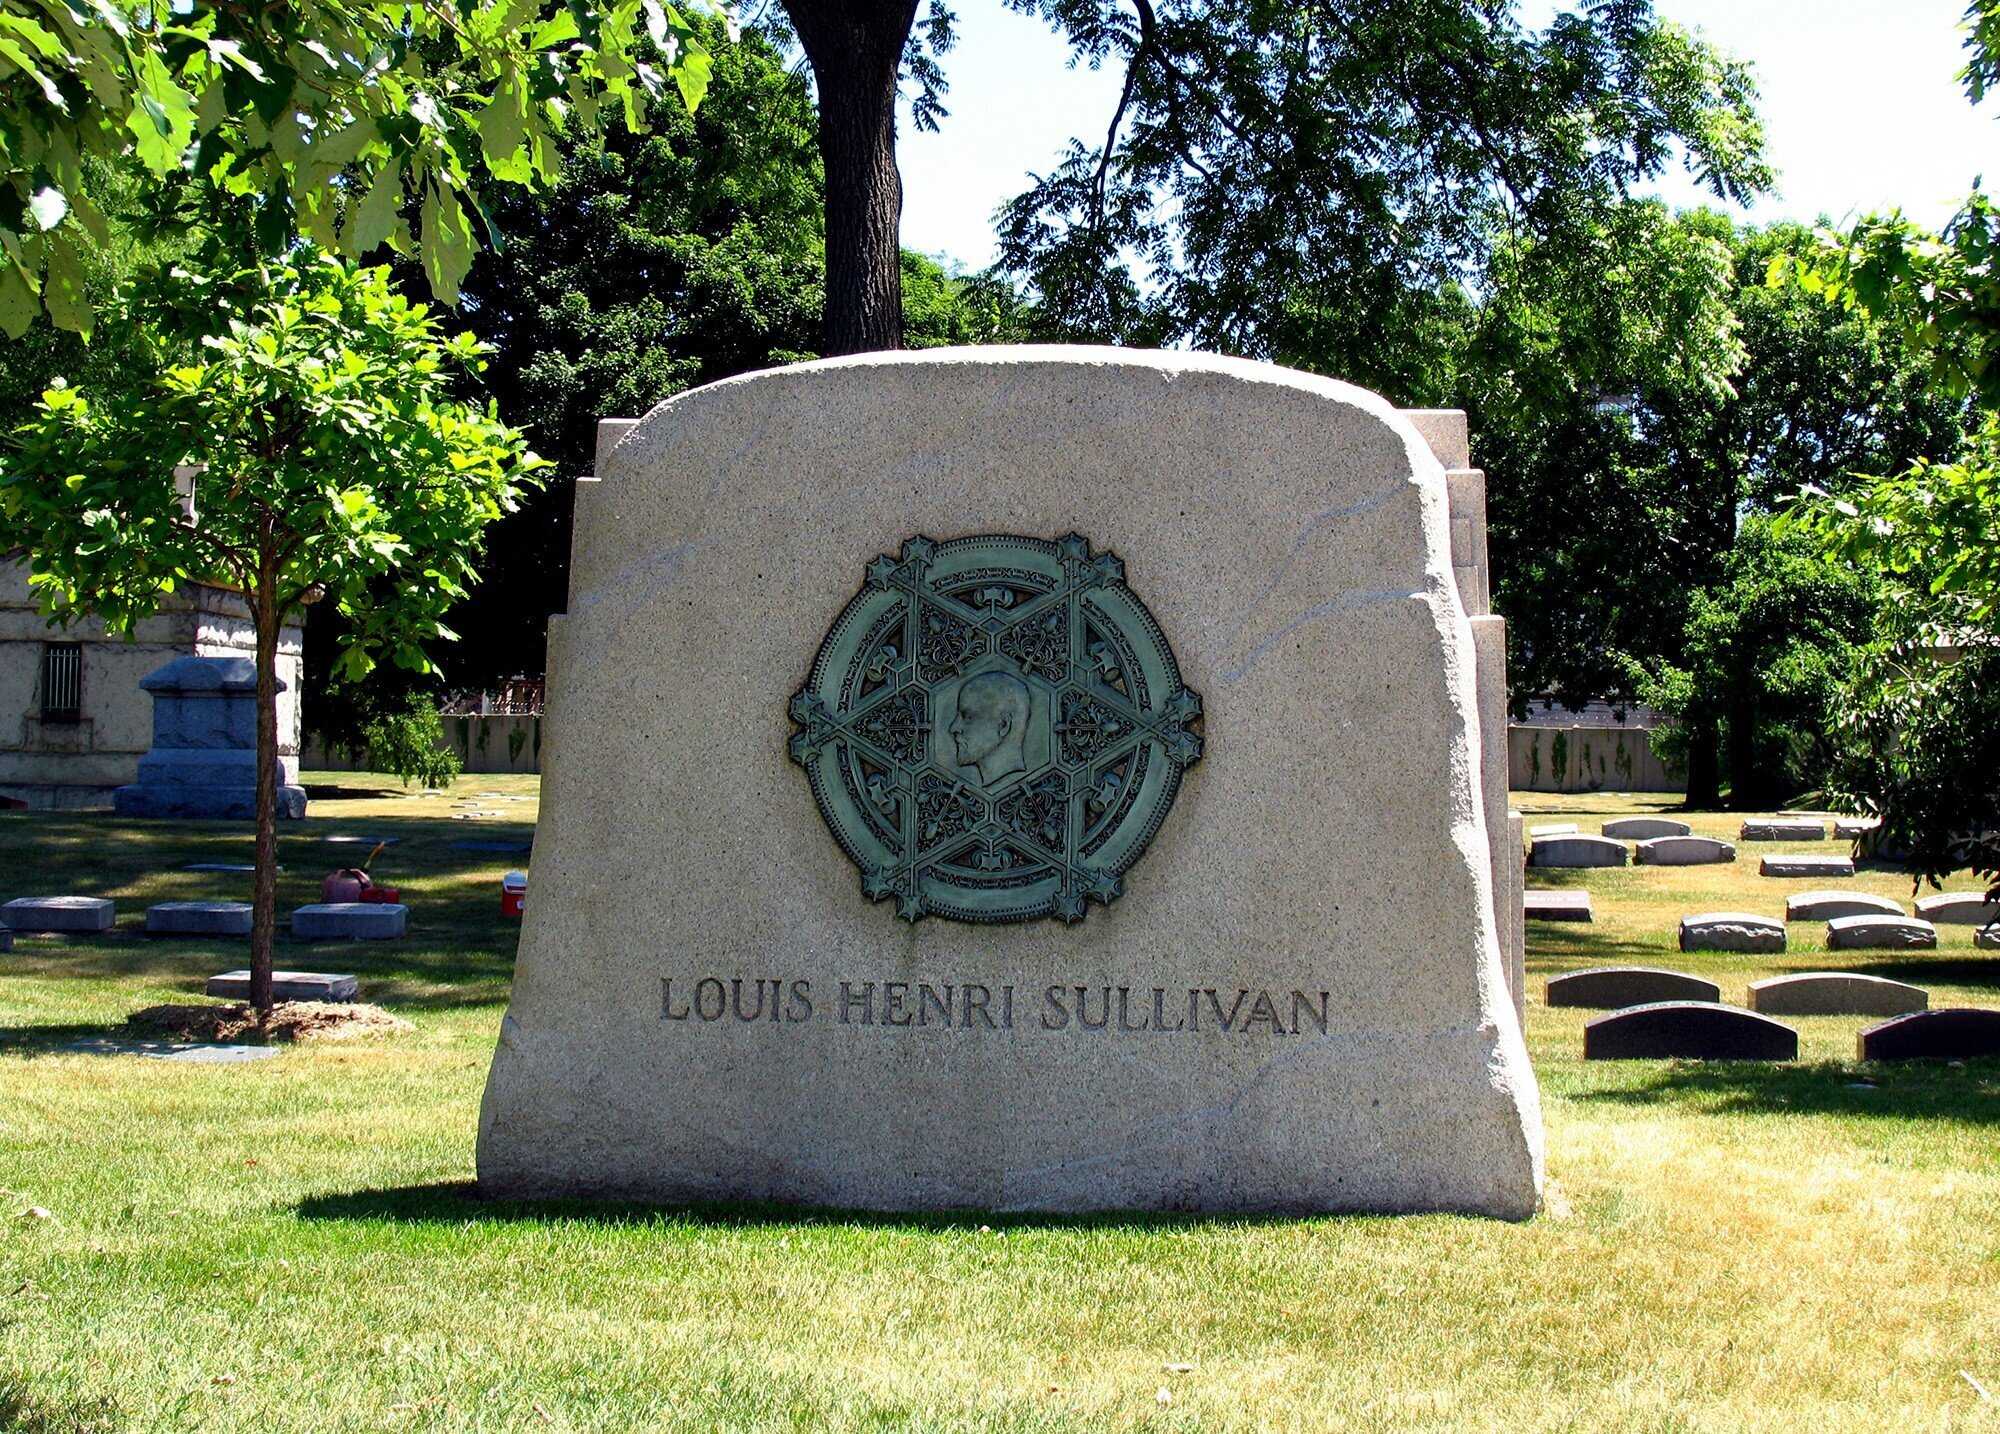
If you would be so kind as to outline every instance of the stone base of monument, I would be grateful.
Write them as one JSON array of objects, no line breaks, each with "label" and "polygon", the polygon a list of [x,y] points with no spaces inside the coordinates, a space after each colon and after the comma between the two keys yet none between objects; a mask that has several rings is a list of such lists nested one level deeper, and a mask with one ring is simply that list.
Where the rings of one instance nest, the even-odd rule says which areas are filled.
[{"label": "stone base of monument", "polygon": [[402,938],[406,933],[407,907],[403,904],[339,902],[310,904],[296,909],[290,919],[291,935],[301,940],[383,940]]},{"label": "stone base of monument", "polygon": [[[1353,386],[1246,361],[1134,349],[987,348],[854,356],[749,375],[675,396],[625,435],[578,487],[568,613],[551,624],[543,802],[516,976],[481,1111],[478,1182],[488,1196],[764,1201],[879,1210],[1463,1211],[1521,1219],[1537,1207],[1542,1178],[1541,1110],[1501,952],[1520,899],[1507,879],[1503,669],[1481,665],[1468,596],[1485,554],[1455,546],[1447,468],[1409,417]],[[1482,686],[1503,717],[1483,744]]]},{"label": "stone base of monument", "polygon": [[[139,761],[136,783],[115,789],[113,807],[120,817],[254,820],[256,813],[256,672],[250,658],[183,656],[150,673],[139,685],[153,696],[153,746]],[[305,815],[308,797],[298,782],[297,754],[279,755],[278,817],[297,820]]]},{"label": "stone base of monument", "polygon": [[47,933],[98,933],[113,930],[116,920],[115,903],[109,899],[74,896],[19,897],[0,906],[0,924],[18,932]]},{"label": "stone base of monument", "polygon": [[147,908],[146,929],[148,935],[209,935],[246,936],[251,932],[253,909],[248,903],[228,901],[185,901],[153,904]]},{"label": "stone base of monument", "polygon": [[[358,981],[354,975],[285,971],[274,971],[272,987],[274,1001],[341,1003],[354,1001],[358,993]],[[236,970],[209,977],[204,992],[211,997],[238,1000],[249,1000],[251,973],[247,970]]]},{"label": "stone base of monument", "polygon": [[1776,1015],[1857,1015],[1896,1016],[1928,1009],[1929,996],[1925,989],[1885,978],[1850,972],[1808,972],[1753,981],[1748,988],[1751,1008],[1761,1013]]}]

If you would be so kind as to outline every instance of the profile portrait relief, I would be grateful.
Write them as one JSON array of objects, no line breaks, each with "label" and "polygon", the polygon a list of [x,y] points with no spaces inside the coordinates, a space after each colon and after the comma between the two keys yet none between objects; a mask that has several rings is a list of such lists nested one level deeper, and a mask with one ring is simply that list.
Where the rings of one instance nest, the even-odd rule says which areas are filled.
[{"label": "profile portrait relief", "polygon": [[1007,672],[991,671],[971,677],[958,690],[955,715],[946,729],[954,744],[954,760],[960,767],[976,767],[981,783],[989,786],[1004,777],[1027,769],[1024,746],[1031,709],[1031,694],[1025,682]]}]

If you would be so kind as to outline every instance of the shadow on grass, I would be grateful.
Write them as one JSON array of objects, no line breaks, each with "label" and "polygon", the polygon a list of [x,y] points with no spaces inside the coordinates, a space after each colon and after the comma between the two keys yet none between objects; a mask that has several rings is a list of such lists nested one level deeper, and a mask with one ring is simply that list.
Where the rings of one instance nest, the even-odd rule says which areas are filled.
[{"label": "shadow on grass", "polygon": [[305,784],[308,801],[389,799],[412,796],[412,792],[393,787],[353,786],[342,784],[315,784]]},{"label": "shadow on grass", "polygon": [[1803,1065],[1744,1062],[1672,1063],[1648,1072],[1632,1085],[1574,1094],[1578,1101],[1640,1107],[1676,1105],[1711,1113],[1794,1114],[1950,1121],[1979,1126],[2000,1125],[2000,1059],[1971,1061],[1960,1067],[1922,1062],[1858,1065],[1831,1062]]},{"label": "shadow on grass", "polygon": [[[1073,1215],[966,1211],[930,1212],[887,1212],[761,1202],[724,1202],[689,1204],[648,1204],[636,1201],[583,1199],[501,1200],[483,1198],[473,1182],[459,1181],[319,1195],[301,1200],[295,1208],[300,1218],[318,1221],[387,1221],[410,1224],[443,1224],[578,1221],[604,1225],[682,1225],[721,1229],[751,1229],[771,1227],[864,1227],[929,1232],[997,1230],[1149,1230],[1293,1222],[1313,1212],[1236,1214],[1110,1212]],[[1341,1218],[1396,1218],[1355,1215]]]},{"label": "shadow on grass", "polygon": [[1877,976],[1917,985],[1936,984],[2000,990],[2000,958],[1963,958],[1943,957],[1934,959],[1913,959],[1870,962],[1843,968],[1862,974]]}]

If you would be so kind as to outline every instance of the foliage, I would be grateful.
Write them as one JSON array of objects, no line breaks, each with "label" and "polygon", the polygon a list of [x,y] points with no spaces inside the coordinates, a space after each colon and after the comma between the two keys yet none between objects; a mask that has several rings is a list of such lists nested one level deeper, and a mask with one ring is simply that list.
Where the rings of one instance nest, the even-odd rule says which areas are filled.
[{"label": "foliage", "polygon": [[435,702],[418,698],[399,711],[382,713],[369,723],[362,736],[370,770],[396,775],[406,787],[414,782],[426,788],[446,788],[460,773],[462,764],[456,752],[451,749]]},{"label": "foliage", "polygon": [[1102,144],[1073,143],[1063,161],[1005,209],[999,229],[1004,265],[1029,281],[1044,315],[1067,336],[1192,345],[1337,374],[1412,403],[1447,400],[1433,356],[1461,308],[1453,286],[1477,277],[1496,244],[1569,246],[1587,240],[1631,187],[1661,174],[1678,158],[1719,195],[1743,200],[1769,184],[1749,71],[1654,14],[1649,0],[1613,0],[1558,15],[1544,31],[1524,31],[1510,7],[1466,0],[1392,7],[1352,0],[1302,7],[1265,0],[1238,6],[1207,0],[1140,0],[1134,20],[1122,0],[1009,0],[1048,19],[1090,64],[1124,64],[1127,84]]},{"label": "foliage", "polygon": [[1835,759],[1834,712],[1841,685],[1873,629],[1880,593],[1867,577],[1824,558],[1813,543],[1780,533],[1771,518],[1746,517],[1715,583],[1691,594],[1681,661],[1649,664],[1628,660],[1632,692],[1677,721],[1660,750],[1662,759],[1691,772],[1690,804],[1710,805],[1714,794],[1691,789],[1704,764],[1693,750],[1698,743],[1720,744],[1733,807],[1769,808],[1823,783]]},{"label": "foliage", "polygon": [[1510,665],[1516,699],[1545,692],[1574,703],[1620,691],[1628,662],[1684,664],[1690,593],[1720,579],[1742,509],[1765,509],[1804,483],[1846,487],[1855,469],[1907,462],[1933,444],[1956,444],[1966,422],[1963,403],[1925,390],[1926,360],[1891,326],[1764,283],[1772,254],[1809,251],[1812,234],[1795,224],[1743,230],[1705,211],[1671,217],[1657,204],[1635,202],[1565,249],[1502,247],[1489,268],[1489,289],[1458,367],[1478,460],[1487,469],[1497,608],[1509,615]]},{"label": "foliage", "polygon": [[90,160],[132,161],[157,178],[187,172],[255,204],[262,253],[279,254],[295,233],[356,258],[384,243],[421,257],[436,293],[450,300],[479,241],[486,181],[546,182],[556,175],[555,132],[570,124],[595,127],[601,110],[619,110],[634,127],[670,79],[690,109],[702,98],[711,56],[689,22],[665,0],[407,4],[399,0],[312,0],[290,5],[234,5],[202,0],[166,8],[109,0],[0,0],[0,142],[7,182],[0,190],[0,327],[18,337],[42,309],[60,327],[88,333],[93,322],[81,252],[111,239]]},{"label": "foliage", "polygon": [[1881,816],[1877,849],[1892,854],[1921,880],[1936,885],[1953,872],[1967,867],[2000,892],[2000,644],[1988,639],[1955,662],[1939,662],[1933,647],[1901,642],[1878,652],[1843,699],[1843,756],[1829,786],[1834,800],[1853,810]]},{"label": "foliage", "polygon": [[[667,100],[651,107],[648,133],[565,143],[561,177],[548,194],[509,193],[493,209],[504,247],[481,254],[464,284],[465,302],[495,351],[483,379],[505,418],[523,428],[554,462],[550,484],[493,531],[487,581],[451,622],[465,637],[445,658],[453,686],[477,686],[542,667],[545,619],[565,606],[575,476],[593,471],[596,423],[603,417],[635,417],[691,386],[816,356],[824,290],[820,166],[811,93],[760,32],[746,29],[737,45],[717,44],[708,101],[694,115]],[[911,346],[990,341],[1017,332],[1020,305],[1010,285],[948,273],[926,257],[905,253],[902,265]]]},{"label": "foliage", "polygon": [[[452,370],[479,366],[485,349],[468,333],[445,338],[428,310],[399,296],[383,271],[328,257],[304,257],[270,270],[211,277],[176,268],[123,290],[119,322],[150,335],[151,369],[128,371],[96,392],[54,387],[16,434],[19,446],[0,467],[0,505],[34,552],[33,587],[55,617],[65,622],[88,610],[122,631],[155,610],[161,599],[191,580],[220,580],[252,594],[268,583],[280,613],[323,591],[354,623],[341,667],[358,679],[384,654],[417,671],[429,667],[421,644],[439,633],[442,612],[471,582],[482,526],[516,506],[518,491],[539,466],[513,429],[448,395]],[[169,314],[205,310],[217,285],[254,287],[262,296],[191,350],[175,344]],[[197,523],[182,522],[173,471],[180,464],[204,465],[196,481]]]}]

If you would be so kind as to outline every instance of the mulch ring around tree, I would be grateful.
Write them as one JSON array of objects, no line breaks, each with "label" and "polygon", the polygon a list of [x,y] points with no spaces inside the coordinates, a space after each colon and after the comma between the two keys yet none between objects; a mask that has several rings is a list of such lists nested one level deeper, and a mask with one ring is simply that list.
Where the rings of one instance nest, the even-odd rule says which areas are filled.
[{"label": "mulch ring around tree", "polygon": [[345,1040],[392,1034],[413,1030],[411,1024],[375,1005],[314,1002],[280,1002],[273,1007],[268,1025],[260,1027],[255,1009],[247,1003],[211,1004],[166,1004],[145,1008],[127,1017],[128,1025],[138,1030],[176,1040],[207,1043],[231,1043],[264,1041]]}]

